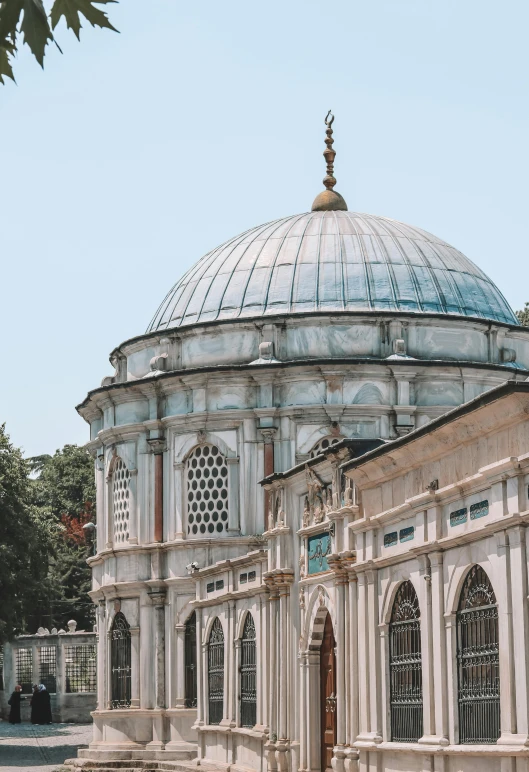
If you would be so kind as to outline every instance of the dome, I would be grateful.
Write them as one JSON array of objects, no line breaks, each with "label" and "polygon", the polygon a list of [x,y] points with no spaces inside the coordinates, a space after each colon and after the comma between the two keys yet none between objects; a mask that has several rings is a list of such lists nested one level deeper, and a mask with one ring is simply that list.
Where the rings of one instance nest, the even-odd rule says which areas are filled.
[{"label": "dome", "polygon": [[345,211],[313,211],[282,219],[256,227],[230,240],[204,256],[173,287],[160,306],[148,328],[148,332],[212,321],[251,318],[281,314],[290,315],[311,313],[362,312],[430,313],[474,317],[516,325],[518,320],[500,291],[480,269],[460,252],[442,240],[423,230],[388,218]]}]

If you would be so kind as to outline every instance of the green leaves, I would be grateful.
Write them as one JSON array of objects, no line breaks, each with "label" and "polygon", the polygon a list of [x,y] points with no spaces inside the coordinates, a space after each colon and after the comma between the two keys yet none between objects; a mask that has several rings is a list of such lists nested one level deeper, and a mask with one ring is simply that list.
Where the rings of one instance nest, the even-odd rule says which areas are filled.
[{"label": "green leaves", "polygon": [[24,0],[23,17],[21,25],[21,31],[24,36],[24,41],[30,48],[38,62],[43,68],[45,48],[49,41],[53,40],[53,36],[42,0]]},{"label": "green leaves", "polygon": [[56,27],[62,17],[64,17],[68,28],[72,29],[77,38],[80,39],[81,20],[79,15],[83,15],[92,25],[117,31],[112,25],[103,11],[94,6],[94,2],[101,4],[106,4],[110,2],[114,2],[117,0],[55,0],[50,14],[53,30]]},{"label": "green leaves", "polygon": [[9,56],[12,51],[4,47],[0,47],[0,84],[4,85],[5,83],[4,77],[10,77],[13,81],[15,80]]},{"label": "green leaves", "polygon": [[0,83],[4,85],[6,76],[14,80],[12,65],[12,57],[17,51],[17,33],[23,34],[23,42],[27,44],[38,62],[43,67],[45,51],[48,44],[53,41],[58,46],[52,31],[64,16],[67,28],[70,28],[79,40],[82,16],[92,25],[117,31],[110,22],[106,13],[96,6],[119,1],[117,0],[54,0],[48,16],[43,0],[0,0]]}]

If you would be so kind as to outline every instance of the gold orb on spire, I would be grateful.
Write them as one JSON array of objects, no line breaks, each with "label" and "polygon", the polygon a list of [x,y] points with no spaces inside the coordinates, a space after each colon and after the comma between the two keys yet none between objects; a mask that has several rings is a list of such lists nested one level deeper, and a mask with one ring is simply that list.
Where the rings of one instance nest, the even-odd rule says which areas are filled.
[{"label": "gold orb on spire", "polygon": [[325,123],[327,127],[325,143],[327,146],[323,154],[327,165],[327,173],[323,180],[326,189],[317,196],[312,205],[312,211],[347,211],[348,207],[343,197],[333,189],[336,184],[336,179],[334,176],[334,160],[337,152],[332,147],[334,142],[333,137],[332,125],[334,121],[334,117],[330,109],[325,119]]}]

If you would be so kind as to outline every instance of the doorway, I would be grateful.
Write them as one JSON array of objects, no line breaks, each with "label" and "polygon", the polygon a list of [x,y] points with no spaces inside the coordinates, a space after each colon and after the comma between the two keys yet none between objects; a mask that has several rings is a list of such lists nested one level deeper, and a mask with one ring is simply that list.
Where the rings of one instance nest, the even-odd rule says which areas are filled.
[{"label": "doorway", "polygon": [[337,735],[336,706],[336,670],[335,641],[331,618],[327,612],[324,628],[322,644],[320,650],[320,704],[321,726],[321,772],[332,772],[331,762],[333,755],[333,749],[336,744]]}]

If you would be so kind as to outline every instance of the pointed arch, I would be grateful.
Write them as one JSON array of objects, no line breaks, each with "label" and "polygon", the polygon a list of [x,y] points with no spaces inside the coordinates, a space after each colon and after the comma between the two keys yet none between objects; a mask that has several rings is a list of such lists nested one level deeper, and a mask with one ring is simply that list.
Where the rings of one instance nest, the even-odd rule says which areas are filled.
[{"label": "pointed arch", "polygon": [[256,715],[257,703],[257,662],[256,639],[256,632],[254,620],[252,615],[249,611],[246,615],[241,640],[240,686],[240,722],[242,727],[253,728],[257,721]]},{"label": "pointed arch", "polygon": [[185,464],[186,497],[187,503],[187,531],[188,537],[212,536],[227,532],[228,526],[229,495],[228,468],[226,457],[217,446],[209,443],[202,443],[194,447],[187,456]]},{"label": "pointed arch", "polygon": [[224,707],[224,634],[221,622],[218,617],[215,617],[211,629],[208,640],[208,724],[220,724],[223,717]]},{"label": "pointed arch", "polygon": [[384,403],[381,391],[375,384],[369,383],[365,383],[359,390],[353,399],[353,404],[372,405],[381,405]]},{"label": "pointed arch", "polygon": [[131,704],[131,640],[130,627],[123,613],[119,610],[114,617],[111,629],[111,709],[129,708]]},{"label": "pointed arch", "polygon": [[417,742],[423,734],[422,656],[421,644],[420,610],[417,595],[411,581],[407,580],[399,585],[394,598],[389,629],[389,646],[391,738],[393,742]]},{"label": "pointed arch", "polygon": [[467,744],[494,743],[500,738],[500,693],[498,608],[495,593],[487,573],[480,565],[473,565],[466,575],[461,589],[457,614],[457,646],[459,742]]}]

